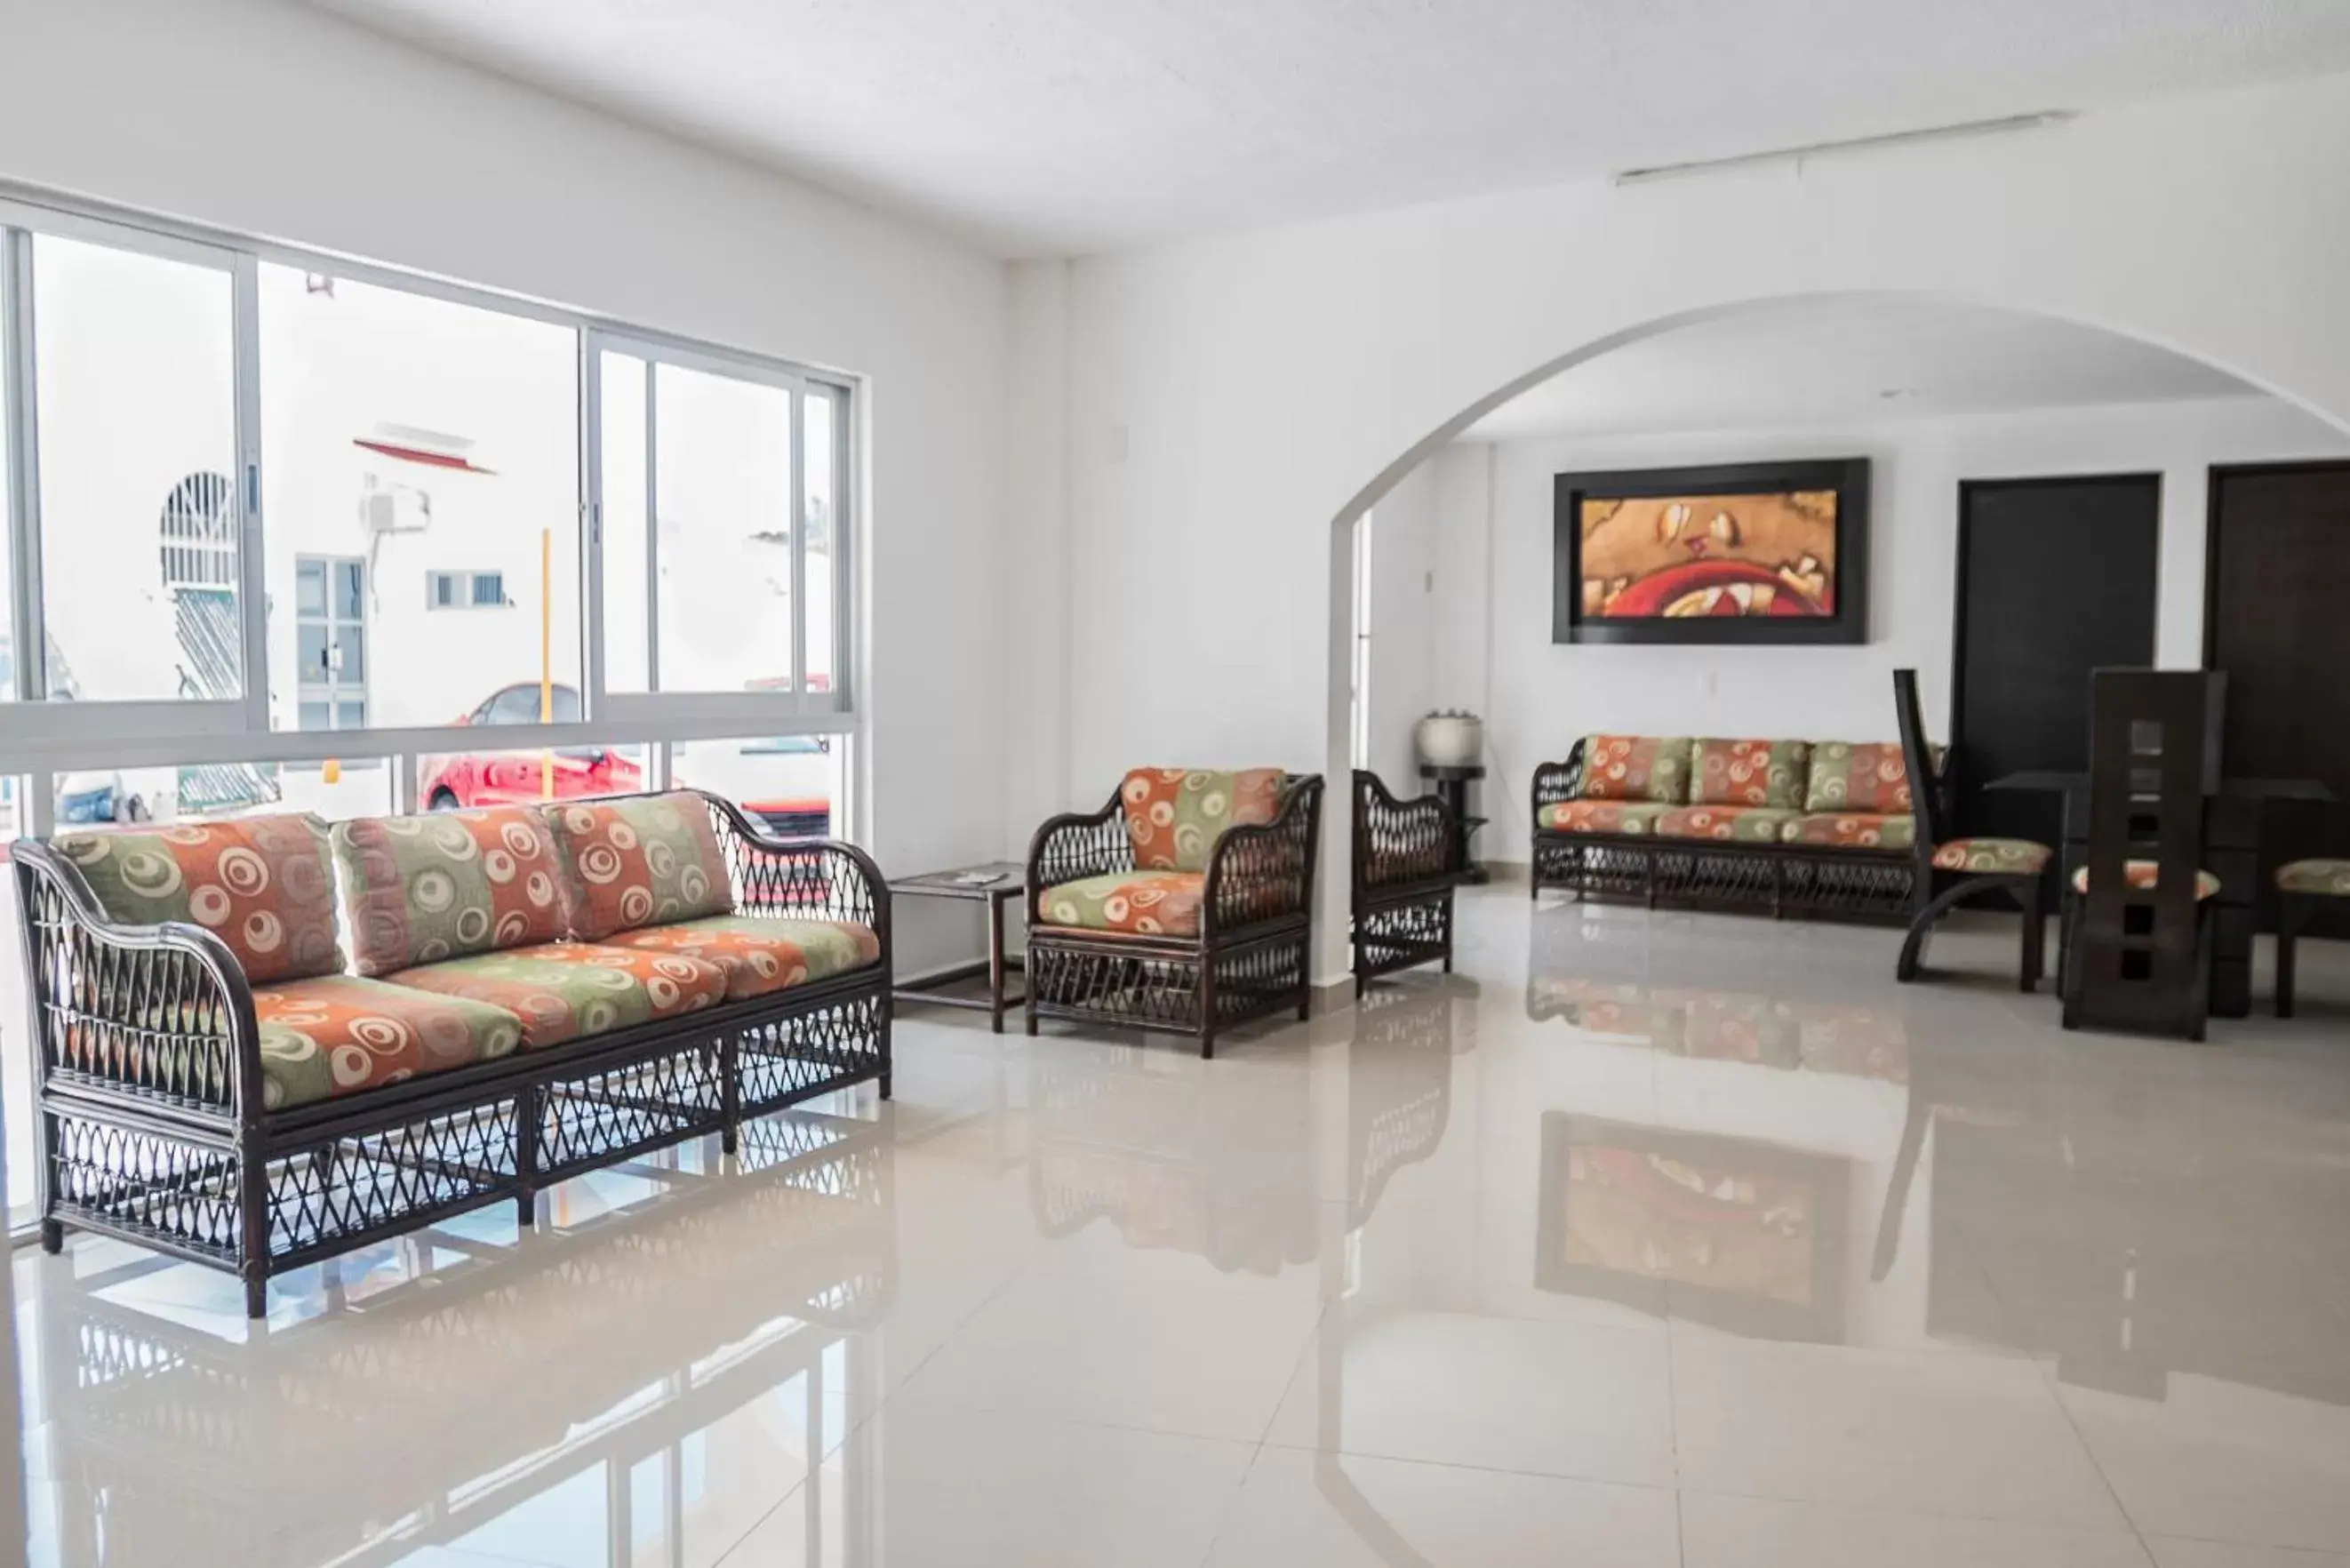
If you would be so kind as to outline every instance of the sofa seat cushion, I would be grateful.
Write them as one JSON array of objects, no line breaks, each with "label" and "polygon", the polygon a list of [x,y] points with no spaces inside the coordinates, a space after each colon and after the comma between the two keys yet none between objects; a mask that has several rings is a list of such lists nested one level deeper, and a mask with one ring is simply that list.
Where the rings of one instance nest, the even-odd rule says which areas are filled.
[{"label": "sofa seat cushion", "polygon": [[733,910],[731,878],[706,800],[692,791],[660,794],[542,806],[569,872],[570,935],[575,940],[594,942],[617,931],[727,913]]},{"label": "sofa seat cushion", "polygon": [[1908,813],[1845,812],[1812,812],[1802,815],[1785,830],[1784,842],[1813,846],[1908,850],[1916,843],[1916,820]]},{"label": "sofa seat cushion", "polygon": [[1931,861],[1935,868],[1965,873],[2037,875],[2053,857],[2052,847],[2029,840],[1985,836],[1949,840],[1936,846]]},{"label": "sofa seat cushion", "polygon": [[1858,743],[1829,741],[1812,747],[1804,809],[1812,813],[1909,814],[1913,805],[1902,749],[1898,743]]},{"label": "sofa seat cushion", "polygon": [[511,1054],[522,1042],[523,1022],[514,1012],[478,1001],[436,994],[370,979],[335,975],[282,981],[254,993],[266,1108],[281,1110]]},{"label": "sofa seat cushion", "polygon": [[1549,804],[1541,808],[1537,824],[1545,830],[1571,833],[1641,835],[1652,831],[1657,818],[1670,808],[1661,803],[1589,799],[1586,798]]},{"label": "sofa seat cushion", "polygon": [[309,814],[278,814],[160,827],[81,831],[57,835],[53,846],[76,866],[100,907],[116,922],[141,925],[175,921],[200,925],[224,941],[250,982],[261,986],[285,980],[334,974],[345,966],[337,931],[335,887],[327,827]]},{"label": "sofa seat cushion", "polygon": [[1759,844],[1778,844],[1785,826],[1800,815],[1792,809],[1758,806],[1692,805],[1669,808],[1658,817],[1653,831],[1661,837],[1707,839]]},{"label": "sofa seat cushion", "polygon": [[1690,803],[1701,805],[1743,805],[1801,809],[1808,783],[1809,742],[1799,740],[1742,740],[1699,739],[1693,744]]},{"label": "sofa seat cushion", "polygon": [[2308,858],[2287,863],[2277,869],[2276,881],[2279,890],[2290,893],[2324,896],[2350,897],[2350,859]]},{"label": "sofa seat cushion", "polygon": [[1144,871],[1098,875],[1048,888],[1040,894],[1038,919],[1043,924],[1139,935],[1198,936],[1205,877],[1197,872]]},{"label": "sofa seat cushion", "polygon": [[332,836],[336,859],[341,871],[354,967],[360,975],[376,976],[422,964],[481,952],[553,942],[564,934],[563,868],[548,823],[535,806],[510,805],[418,815],[355,818],[334,826]]},{"label": "sofa seat cushion", "polygon": [[1284,773],[1276,767],[1232,771],[1140,768],[1130,771],[1121,784],[1120,800],[1139,869],[1204,873],[1216,841],[1232,826],[1269,823],[1278,815]]},{"label": "sofa seat cushion", "polygon": [[1689,802],[1691,741],[1686,737],[1650,737],[1596,734],[1584,738],[1579,794],[1586,799],[1644,801],[1678,805]]},{"label": "sofa seat cushion", "polygon": [[715,963],[681,954],[579,943],[556,943],[470,956],[397,971],[387,978],[395,984],[492,1004],[520,1018],[522,1048],[534,1051],[713,1006],[726,997],[727,972]]},{"label": "sofa seat cushion", "polygon": [[[2157,887],[2159,875],[2158,862],[2149,859],[2131,859],[2124,862],[2124,877],[2128,887],[2138,891],[2151,891]],[[2199,869],[2196,875],[2195,897],[2199,901],[2216,897],[2221,888],[2220,879],[2210,871]],[[2085,864],[2075,868],[2070,880],[2074,892],[2085,896],[2088,893],[2090,867]]]},{"label": "sofa seat cushion", "polygon": [[852,921],[726,915],[616,933],[604,945],[682,956],[716,965],[725,973],[727,1000],[744,1000],[848,972],[877,961],[881,951],[879,937],[870,928]]}]

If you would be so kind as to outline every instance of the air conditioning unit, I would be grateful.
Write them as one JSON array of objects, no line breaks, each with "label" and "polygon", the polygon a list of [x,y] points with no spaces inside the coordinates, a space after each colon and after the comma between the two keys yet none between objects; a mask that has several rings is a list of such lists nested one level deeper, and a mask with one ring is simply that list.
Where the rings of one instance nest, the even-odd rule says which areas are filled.
[{"label": "air conditioning unit", "polygon": [[363,530],[371,537],[423,532],[432,524],[432,510],[430,493],[409,486],[369,489],[359,497],[359,521]]}]

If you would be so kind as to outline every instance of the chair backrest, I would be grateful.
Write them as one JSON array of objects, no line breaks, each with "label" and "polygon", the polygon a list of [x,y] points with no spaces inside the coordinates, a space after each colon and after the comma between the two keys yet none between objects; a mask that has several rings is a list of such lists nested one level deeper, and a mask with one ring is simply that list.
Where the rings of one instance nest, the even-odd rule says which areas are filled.
[{"label": "chair backrest", "polygon": [[1268,823],[1278,814],[1285,795],[1287,779],[1279,767],[1231,771],[1167,768],[1131,769],[1121,786],[1120,797],[1138,868],[1203,872],[1217,841],[1231,826]]},{"label": "chair backrest", "polygon": [[1930,860],[1935,846],[1950,836],[1945,805],[1924,729],[1914,669],[1900,669],[1892,672],[1898,724],[1911,802],[1917,852],[1921,860]]},{"label": "chair backrest", "polygon": [[[2084,1021],[2187,1033],[2203,1007],[2197,926],[2206,799],[2218,789],[2225,676],[2212,672],[2107,669],[2093,672],[2085,904],[2078,922],[2073,957]],[[2126,872],[2130,862],[2151,862],[2157,868],[2151,886]]]}]

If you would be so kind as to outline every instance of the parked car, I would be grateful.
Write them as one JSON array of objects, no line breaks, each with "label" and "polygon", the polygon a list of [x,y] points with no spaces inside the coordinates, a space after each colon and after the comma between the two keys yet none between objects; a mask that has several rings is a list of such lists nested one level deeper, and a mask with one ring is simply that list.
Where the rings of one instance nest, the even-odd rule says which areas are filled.
[{"label": "parked car", "polygon": [[56,781],[55,820],[60,826],[97,824],[128,824],[173,820],[178,815],[176,776],[171,769],[79,770],[58,774]]},{"label": "parked car", "polygon": [[[628,793],[644,788],[643,771],[635,761],[608,747],[589,746],[476,753],[420,758],[419,797],[432,810],[536,801],[545,797],[545,772],[552,771],[554,797],[563,799]],[[540,722],[541,687],[534,681],[503,687],[456,723],[470,726],[536,725]],[[551,716],[555,723],[578,722],[583,712],[577,689],[559,684],[552,688]]]},{"label": "parked car", "polygon": [[831,738],[825,736],[788,736],[737,742],[699,742],[681,743],[674,767],[678,783],[710,791],[734,802],[775,836],[787,839],[823,837],[833,833]]}]

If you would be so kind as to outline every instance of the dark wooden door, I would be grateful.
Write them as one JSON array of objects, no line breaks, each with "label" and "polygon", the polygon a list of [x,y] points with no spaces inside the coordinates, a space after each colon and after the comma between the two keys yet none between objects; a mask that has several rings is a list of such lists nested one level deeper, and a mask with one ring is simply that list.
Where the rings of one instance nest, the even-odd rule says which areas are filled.
[{"label": "dark wooden door", "polygon": [[[2233,776],[2315,778],[2350,802],[2350,463],[2330,462],[2214,468],[2210,483],[2205,632],[2206,665],[2227,672],[2224,770]],[[2262,929],[2273,929],[2273,870],[2283,860],[2314,855],[2350,856],[2350,807],[2282,802],[2267,806],[2262,832],[2259,919]],[[2325,934],[2350,938],[2350,918],[2332,909],[2315,929]]]},{"label": "dark wooden door", "polygon": [[[2155,655],[2160,495],[2159,475],[2137,474],[1963,482],[1960,486],[1958,582],[1951,727],[1956,824],[1961,834],[2028,838],[2054,847],[2062,845],[2062,797],[2045,793],[1989,792],[1982,786],[2009,773],[2026,770],[2086,771],[2089,749],[2090,672],[2100,667],[2150,666]],[[2059,867],[2051,866],[2050,896]]]}]

